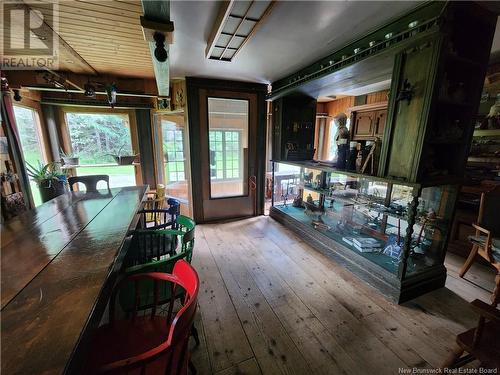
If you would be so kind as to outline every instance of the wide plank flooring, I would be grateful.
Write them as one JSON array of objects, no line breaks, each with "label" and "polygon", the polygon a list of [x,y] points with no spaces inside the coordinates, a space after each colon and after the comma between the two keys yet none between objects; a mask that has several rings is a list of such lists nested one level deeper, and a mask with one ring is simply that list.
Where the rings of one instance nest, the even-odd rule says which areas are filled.
[{"label": "wide plank flooring", "polygon": [[336,263],[310,247],[292,232],[270,218],[262,217],[219,224],[197,225],[193,263],[199,273],[201,284],[198,315],[195,322],[201,335],[201,345],[193,350],[192,359],[200,374],[230,375],[235,374],[398,374],[404,368],[434,368],[440,366],[453,347],[456,334],[475,325],[478,319],[467,304],[476,297],[488,301],[493,287],[494,272],[481,265],[474,265],[464,279],[458,278],[458,271],[464,259],[450,254],[447,258],[448,275],[446,287],[401,305],[393,303]]}]

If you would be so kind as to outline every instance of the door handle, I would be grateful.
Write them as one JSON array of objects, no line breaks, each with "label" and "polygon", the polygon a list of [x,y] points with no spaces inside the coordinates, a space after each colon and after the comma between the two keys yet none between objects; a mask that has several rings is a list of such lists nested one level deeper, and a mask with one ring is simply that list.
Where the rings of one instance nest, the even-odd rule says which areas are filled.
[{"label": "door handle", "polygon": [[250,176],[249,179],[249,184],[250,190],[254,191],[254,189],[255,191],[257,186],[256,181],[256,176]]}]

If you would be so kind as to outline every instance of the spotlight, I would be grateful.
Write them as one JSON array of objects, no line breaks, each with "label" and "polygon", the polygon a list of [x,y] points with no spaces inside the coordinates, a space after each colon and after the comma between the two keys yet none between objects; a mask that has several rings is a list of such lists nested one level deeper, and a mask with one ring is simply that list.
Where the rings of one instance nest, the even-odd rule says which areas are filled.
[{"label": "spotlight", "polygon": [[109,104],[110,104],[112,109],[113,108],[116,103],[116,99],[117,89],[115,83],[106,86],[106,92]]},{"label": "spotlight", "polygon": [[92,84],[88,83],[84,85],[84,91],[85,89],[84,96],[91,98],[95,98],[96,96],[95,88]]}]

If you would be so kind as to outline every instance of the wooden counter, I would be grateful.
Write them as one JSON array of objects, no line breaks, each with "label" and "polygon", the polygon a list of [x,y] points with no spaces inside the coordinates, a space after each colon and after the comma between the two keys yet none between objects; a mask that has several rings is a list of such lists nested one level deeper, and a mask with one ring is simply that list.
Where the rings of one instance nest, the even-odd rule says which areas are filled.
[{"label": "wooden counter", "polygon": [[1,372],[7,374],[59,374],[77,368],[73,355],[77,345],[85,338],[87,330],[97,325],[116,274],[114,264],[123,254],[124,242],[129,228],[136,225],[138,211],[144,198],[146,186],[137,187],[115,188],[106,194],[87,194],[80,192],[68,193],[14,219],[1,226],[1,334],[2,338],[1,359]]}]

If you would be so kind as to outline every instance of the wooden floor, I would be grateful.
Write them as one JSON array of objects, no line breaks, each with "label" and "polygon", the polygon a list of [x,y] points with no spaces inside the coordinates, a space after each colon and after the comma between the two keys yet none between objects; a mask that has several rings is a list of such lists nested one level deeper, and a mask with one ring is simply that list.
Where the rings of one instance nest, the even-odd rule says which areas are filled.
[{"label": "wooden floor", "polygon": [[196,323],[202,337],[202,344],[193,351],[192,358],[199,374],[308,374],[398,374],[401,368],[434,368],[440,365],[454,345],[455,334],[475,325],[478,319],[466,303],[476,298],[488,301],[493,285],[493,272],[483,266],[475,265],[467,275],[467,280],[458,278],[457,271],[464,259],[451,255],[447,259],[449,274],[446,287],[399,306],[393,303],[337,264],[311,248],[291,232],[268,216],[227,223],[197,226],[193,263],[200,274],[201,286],[199,300],[199,310]]}]

